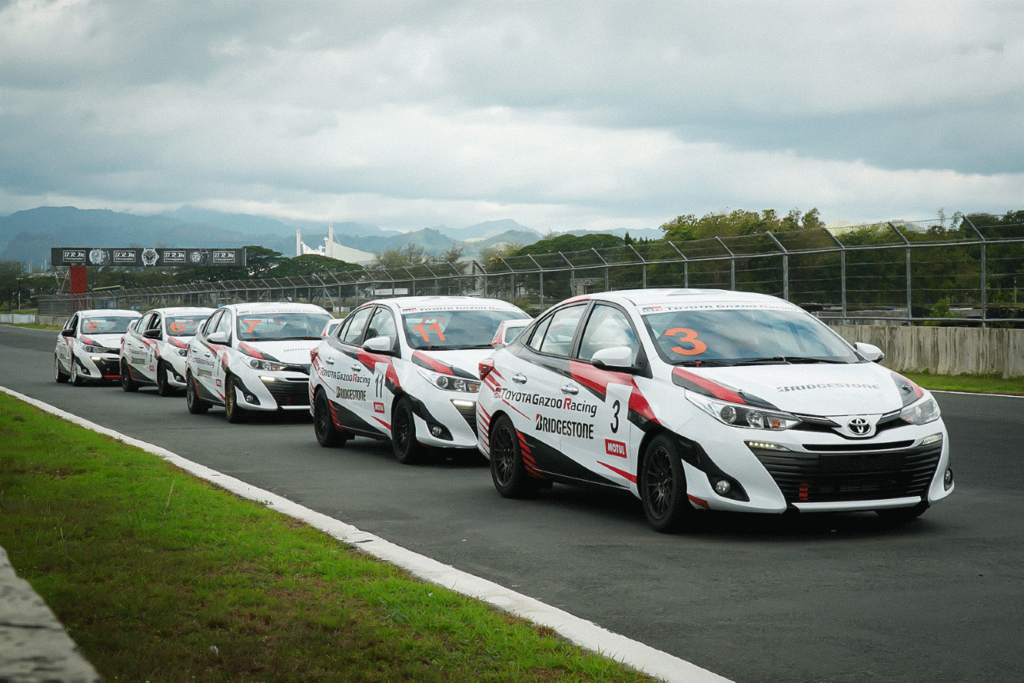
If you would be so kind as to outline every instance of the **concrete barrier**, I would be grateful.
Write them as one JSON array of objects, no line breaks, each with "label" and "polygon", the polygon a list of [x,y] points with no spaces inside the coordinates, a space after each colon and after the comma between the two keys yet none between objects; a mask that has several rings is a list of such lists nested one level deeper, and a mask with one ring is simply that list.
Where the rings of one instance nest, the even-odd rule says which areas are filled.
[{"label": "concrete barrier", "polygon": [[919,372],[927,370],[935,374],[949,375],[970,374],[997,374],[1004,378],[1024,376],[1024,330],[1013,329],[908,326],[831,325],[833,329],[849,342],[866,342],[879,347],[885,354],[883,365],[897,371]]},{"label": "concrete barrier", "polygon": [[36,314],[4,313],[0,314],[0,323],[5,324],[31,324],[36,323],[37,318]]},{"label": "concrete barrier", "polygon": [[102,683],[101,677],[84,657],[51,610],[26,581],[17,576],[4,549],[0,546],[0,681],[16,683]]}]

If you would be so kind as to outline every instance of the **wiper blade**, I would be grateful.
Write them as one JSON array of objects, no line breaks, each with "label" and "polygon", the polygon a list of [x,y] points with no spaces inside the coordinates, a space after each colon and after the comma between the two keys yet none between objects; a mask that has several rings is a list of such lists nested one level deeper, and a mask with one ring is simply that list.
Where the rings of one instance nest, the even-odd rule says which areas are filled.
[{"label": "wiper blade", "polygon": [[719,359],[710,359],[706,360],[697,360],[681,361],[673,364],[677,366],[690,367],[722,367],[733,366],[737,364],[737,362],[733,360]]},{"label": "wiper blade", "polygon": [[782,359],[786,362],[796,364],[810,364],[817,363],[840,364],[846,364],[849,362],[844,360],[835,358],[813,357],[787,356]]}]

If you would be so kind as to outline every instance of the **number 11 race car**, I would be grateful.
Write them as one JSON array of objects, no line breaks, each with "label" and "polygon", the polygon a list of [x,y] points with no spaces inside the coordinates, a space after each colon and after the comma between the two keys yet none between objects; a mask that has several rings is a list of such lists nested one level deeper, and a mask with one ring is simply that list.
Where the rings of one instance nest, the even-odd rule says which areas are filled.
[{"label": "number 11 race car", "polygon": [[664,533],[684,527],[697,509],[770,513],[872,511],[895,520],[915,518],[954,490],[948,438],[937,403],[927,391],[877,363],[882,351],[865,343],[852,346],[810,314],[783,300],[758,294],[704,290],[633,290],[577,297],[558,304],[479,366],[483,383],[478,404],[478,447],[490,460],[493,483],[504,497],[522,496],[554,482],[629,491],[639,499],[651,527]]}]

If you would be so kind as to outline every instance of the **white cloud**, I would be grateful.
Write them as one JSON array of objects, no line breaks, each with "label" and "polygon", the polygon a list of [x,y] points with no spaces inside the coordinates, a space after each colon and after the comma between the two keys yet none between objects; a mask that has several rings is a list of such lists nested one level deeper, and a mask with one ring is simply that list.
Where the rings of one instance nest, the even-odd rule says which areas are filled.
[{"label": "white cloud", "polygon": [[656,226],[678,214],[737,208],[819,209],[827,221],[930,217],[937,209],[1002,211],[1017,208],[1024,191],[1024,38],[1019,33],[1024,7],[1019,3],[912,2],[515,3],[441,2],[155,3],[33,0],[0,6],[0,213],[36,206],[46,197],[87,208],[196,206],[326,220],[351,220],[402,229],[510,218],[542,230]]}]

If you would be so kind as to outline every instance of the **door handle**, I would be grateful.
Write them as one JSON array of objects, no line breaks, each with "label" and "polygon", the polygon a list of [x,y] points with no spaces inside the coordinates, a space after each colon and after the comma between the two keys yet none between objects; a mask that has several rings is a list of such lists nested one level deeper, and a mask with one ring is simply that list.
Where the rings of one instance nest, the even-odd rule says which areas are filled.
[{"label": "door handle", "polygon": [[332,365],[336,362],[333,358],[329,357],[324,357],[324,363],[328,365]]},{"label": "door handle", "polygon": [[362,369],[362,365],[354,365],[350,367],[353,372],[358,372]]},{"label": "door handle", "polygon": [[575,395],[579,393],[579,389],[577,386],[570,384],[566,384],[561,387],[562,393],[566,394]]},{"label": "door handle", "polygon": [[511,378],[513,382],[520,384],[524,384],[527,382],[527,378],[524,374],[520,373],[515,373]]}]

